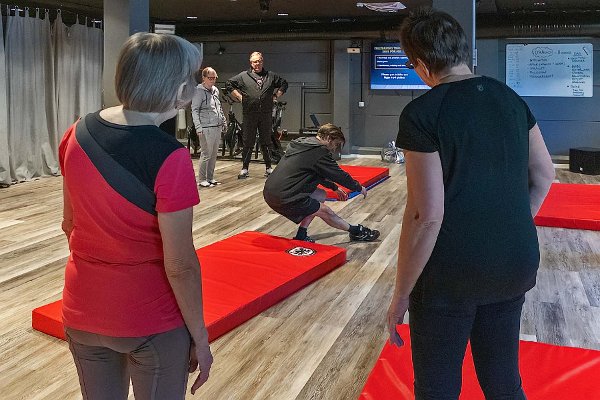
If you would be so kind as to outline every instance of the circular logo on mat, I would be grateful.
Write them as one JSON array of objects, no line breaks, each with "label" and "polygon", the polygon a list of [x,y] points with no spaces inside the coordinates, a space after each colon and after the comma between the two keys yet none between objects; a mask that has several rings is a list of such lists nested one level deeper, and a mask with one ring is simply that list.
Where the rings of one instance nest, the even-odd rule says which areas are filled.
[{"label": "circular logo on mat", "polygon": [[303,257],[306,256],[311,256],[317,253],[316,252],[316,251],[312,249],[303,247],[296,247],[286,251],[290,254],[290,255]]}]

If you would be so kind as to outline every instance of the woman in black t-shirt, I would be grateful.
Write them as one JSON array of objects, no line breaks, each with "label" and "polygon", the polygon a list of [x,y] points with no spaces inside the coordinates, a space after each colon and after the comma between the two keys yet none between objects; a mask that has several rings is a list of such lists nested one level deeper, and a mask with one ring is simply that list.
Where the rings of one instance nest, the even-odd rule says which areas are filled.
[{"label": "woman in black t-shirt", "polygon": [[413,68],[432,89],[406,106],[401,115],[397,143],[405,150],[408,195],[400,240],[395,290],[388,314],[390,341],[399,347],[404,343],[395,330],[409,308],[416,399],[457,399],[460,393],[462,361],[469,339],[480,384],[487,398],[524,399],[518,367],[518,345],[520,318],[525,292],[534,287],[539,260],[537,236],[533,220],[554,178],[553,165],[534,117],[524,101],[506,85],[491,78],[473,75],[468,65],[470,57],[466,36],[457,21],[448,14],[425,8],[411,14],[403,23],[400,33],[403,48],[409,59],[406,67]]}]

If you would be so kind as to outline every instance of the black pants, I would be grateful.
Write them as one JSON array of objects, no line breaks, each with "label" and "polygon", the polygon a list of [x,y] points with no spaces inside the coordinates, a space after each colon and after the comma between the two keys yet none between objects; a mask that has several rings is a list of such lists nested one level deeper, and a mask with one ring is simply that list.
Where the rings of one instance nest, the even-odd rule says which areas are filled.
[{"label": "black pants", "polygon": [[522,388],[518,364],[520,318],[524,299],[524,295],[508,301],[480,306],[436,307],[419,304],[417,296],[411,296],[410,307],[410,325],[412,354],[415,378],[415,400],[430,399],[458,399],[461,388],[462,366],[468,340],[470,339],[474,363],[479,382],[487,400],[522,400],[526,398]]},{"label": "black pants", "polygon": [[272,124],[272,117],[271,113],[264,113],[260,114],[256,113],[249,113],[243,115],[243,149],[242,153],[243,169],[248,169],[249,167],[251,157],[256,141],[256,132],[259,131],[259,141],[263,158],[267,168],[271,168],[270,147]]}]

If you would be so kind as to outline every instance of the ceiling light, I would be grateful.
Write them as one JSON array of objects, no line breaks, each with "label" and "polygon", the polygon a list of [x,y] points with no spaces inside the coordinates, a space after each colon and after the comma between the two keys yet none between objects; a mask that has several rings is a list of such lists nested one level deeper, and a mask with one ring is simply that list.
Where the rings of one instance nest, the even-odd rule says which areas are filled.
[{"label": "ceiling light", "polygon": [[287,16],[290,14],[286,13],[279,13],[276,15],[281,16]]},{"label": "ceiling light", "polygon": [[198,18],[197,16],[188,16],[185,18],[192,20],[194,20]]},{"label": "ceiling light", "polygon": [[219,49],[218,47],[217,53],[218,55],[222,55],[224,54],[226,50],[223,46],[219,44]]},{"label": "ceiling light", "polygon": [[154,33],[167,34],[175,34],[175,30],[176,28],[175,24],[156,24],[158,23],[154,24]]},{"label": "ceiling light", "polygon": [[369,9],[374,11],[385,12],[395,12],[407,8],[400,2],[382,2],[378,3],[356,3],[356,7],[365,7]]}]

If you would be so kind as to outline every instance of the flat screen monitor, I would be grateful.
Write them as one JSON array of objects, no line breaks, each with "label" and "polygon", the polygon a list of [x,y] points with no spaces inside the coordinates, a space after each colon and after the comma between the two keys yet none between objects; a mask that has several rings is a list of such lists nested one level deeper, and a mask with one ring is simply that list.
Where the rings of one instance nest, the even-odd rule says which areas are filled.
[{"label": "flat screen monitor", "polygon": [[420,89],[429,89],[429,86],[422,81],[413,69],[409,69],[406,65],[408,58],[402,49],[399,42],[375,42],[372,46],[371,72],[370,89],[392,89],[390,90],[405,89],[411,90]]}]

